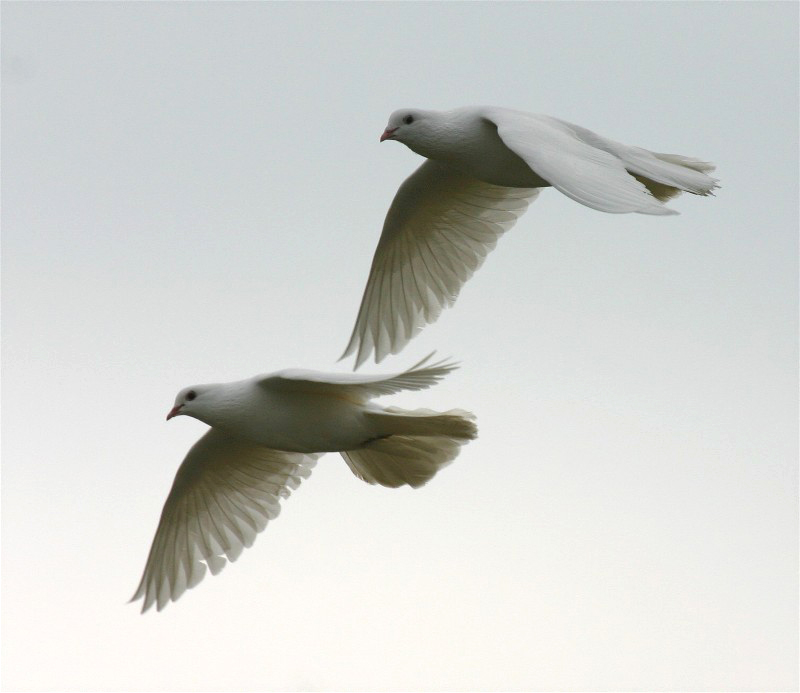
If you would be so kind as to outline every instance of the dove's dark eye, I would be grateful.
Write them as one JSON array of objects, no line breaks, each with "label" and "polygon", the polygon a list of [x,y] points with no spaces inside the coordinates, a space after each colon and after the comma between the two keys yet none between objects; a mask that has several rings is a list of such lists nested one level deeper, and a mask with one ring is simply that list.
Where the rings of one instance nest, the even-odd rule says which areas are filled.
[{"label": "dove's dark eye", "polygon": [[403,118],[403,123],[405,124],[409,124],[413,123],[414,119],[412,115],[408,115]]},{"label": "dove's dark eye", "polygon": [[197,395],[195,391],[191,390],[186,394],[185,400],[186,398],[186,401],[191,401],[195,399]]}]

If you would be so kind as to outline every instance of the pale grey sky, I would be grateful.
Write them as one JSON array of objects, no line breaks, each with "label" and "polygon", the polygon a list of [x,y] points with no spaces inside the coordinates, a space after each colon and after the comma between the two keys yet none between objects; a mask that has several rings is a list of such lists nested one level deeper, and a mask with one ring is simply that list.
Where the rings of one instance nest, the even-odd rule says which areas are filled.
[{"label": "pale grey sky", "polygon": [[[2,3],[2,185],[3,269],[2,680],[5,690],[788,690],[798,688],[797,244],[798,176],[797,3],[245,3]],[[715,161],[722,186],[716,198],[679,197],[677,218],[601,214],[546,189],[466,286],[457,304],[396,356],[364,372],[400,371],[433,349],[462,361],[462,368],[434,390],[394,397],[395,405],[474,410],[481,435],[422,490],[373,488],[355,479],[338,456],[327,455],[250,551],[158,615],[125,604],[139,578],[163,501],[183,455],[206,427],[193,419],[163,420],[179,388],[199,382],[232,380],[287,367],[346,370],[352,363],[334,363],[347,342],[385,212],[398,186],[421,160],[399,143],[377,143],[391,110],[402,107],[446,108],[487,103],[562,117],[624,142]]]}]

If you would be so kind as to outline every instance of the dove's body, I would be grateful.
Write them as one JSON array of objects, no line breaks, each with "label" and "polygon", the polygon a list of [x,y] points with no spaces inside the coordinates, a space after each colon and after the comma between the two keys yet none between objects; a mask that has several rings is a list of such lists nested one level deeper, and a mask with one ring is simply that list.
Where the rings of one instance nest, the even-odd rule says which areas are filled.
[{"label": "dove's body", "polygon": [[494,107],[470,107],[444,111],[409,109],[393,112],[381,140],[396,139],[428,159],[400,186],[387,214],[351,338],[343,356],[356,352],[356,368],[374,352],[376,361],[399,351],[425,324],[433,322],[444,308],[454,303],[462,286],[484,260],[502,234],[513,226],[542,187],[553,187],[570,198],[592,209],[611,213],[678,214],[662,203],[684,191],[707,196],[718,184],[707,174],[715,166],[692,158],[654,152],[610,140],[587,129],[555,118]]},{"label": "dove's body", "polygon": [[279,503],[309,475],[321,452],[340,452],[353,473],[366,482],[390,487],[423,485],[457,456],[460,446],[477,435],[471,414],[457,409],[440,413],[427,410],[408,411],[373,404],[369,399],[387,394],[430,387],[455,367],[442,363],[413,368],[390,377],[323,374],[310,371],[288,370],[226,384],[201,385],[181,390],[167,418],[186,414],[209,424],[212,428],[192,447],[178,471],[164,508],[140,585],[134,598],[144,597],[143,611],[156,602],[158,609],[201,581],[207,566],[216,574],[228,560],[233,561],[279,511]]},{"label": "dove's body", "polygon": [[368,441],[387,433],[376,422],[376,417],[369,418],[369,412],[379,412],[380,408],[340,395],[297,390],[279,392],[259,385],[259,377],[236,382],[202,386],[204,393],[213,398],[213,408],[193,415],[205,423],[239,438],[274,449],[305,453],[334,452],[358,448]]},{"label": "dove's body", "polygon": [[[445,111],[397,111],[390,118],[387,139],[397,139],[422,156],[442,163],[463,174],[492,185],[520,188],[554,187],[579,202],[600,211],[617,213],[676,214],[659,203],[684,191],[705,196],[717,187],[716,180],[705,174],[715,167],[704,162],[676,155],[660,154],[605,138],[590,130],[553,117],[493,107],[466,107]],[[408,124],[401,122],[404,113],[412,113],[414,120]],[[651,183],[661,192],[652,192]]]}]

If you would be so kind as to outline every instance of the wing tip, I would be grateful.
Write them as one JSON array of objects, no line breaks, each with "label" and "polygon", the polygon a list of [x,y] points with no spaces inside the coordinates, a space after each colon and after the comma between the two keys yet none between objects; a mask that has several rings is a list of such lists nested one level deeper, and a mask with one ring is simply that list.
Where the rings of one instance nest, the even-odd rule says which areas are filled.
[{"label": "wing tip", "polygon": [[653,211],[646,210],[645,213],[664,216],[671,216],[680,215],[680,211],[667,207],[662,207],[661,209]]}]

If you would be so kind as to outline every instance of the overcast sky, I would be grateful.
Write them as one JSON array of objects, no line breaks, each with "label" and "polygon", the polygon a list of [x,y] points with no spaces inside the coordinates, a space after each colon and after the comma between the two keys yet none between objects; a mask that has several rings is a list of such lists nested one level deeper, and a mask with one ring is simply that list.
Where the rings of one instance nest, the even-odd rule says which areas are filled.
[{"label": "overcast sky", "polygon": [[[797,3],[334,3],[2,3],[3,458],[2,479],[2,677],[5,690],[530,690],[553,689],[785,690],[798,688],[797,241],[798,179]],[[435,348],[463,365],[437,388],[383,400],[400,406],[469,409],[476,414],[481,433],[452,464],[421,490],[373,488],[355,478],[338,455],[327,455],[256,543],[235,563],[156,615],[125,603],[137,585],[164,500],[182,457],[206,427],[191,418],[163,421],[177,391],[188,384],[231,380],[288,367],[347,371],[353,362],[336,363],[350,334],[384,215],[398,186],[421,160],[398,142],[377,142],[390,112],[401,107],[449,108],[471,104],[499,105],[562,117],[625,143],[716,161],[722,186],[716,197],[682,196],[670,204],[681,216],[608,215],[546,189],[465,288],[457,304],[398,355],[361,369],[369,374],[402,370]]]}]

